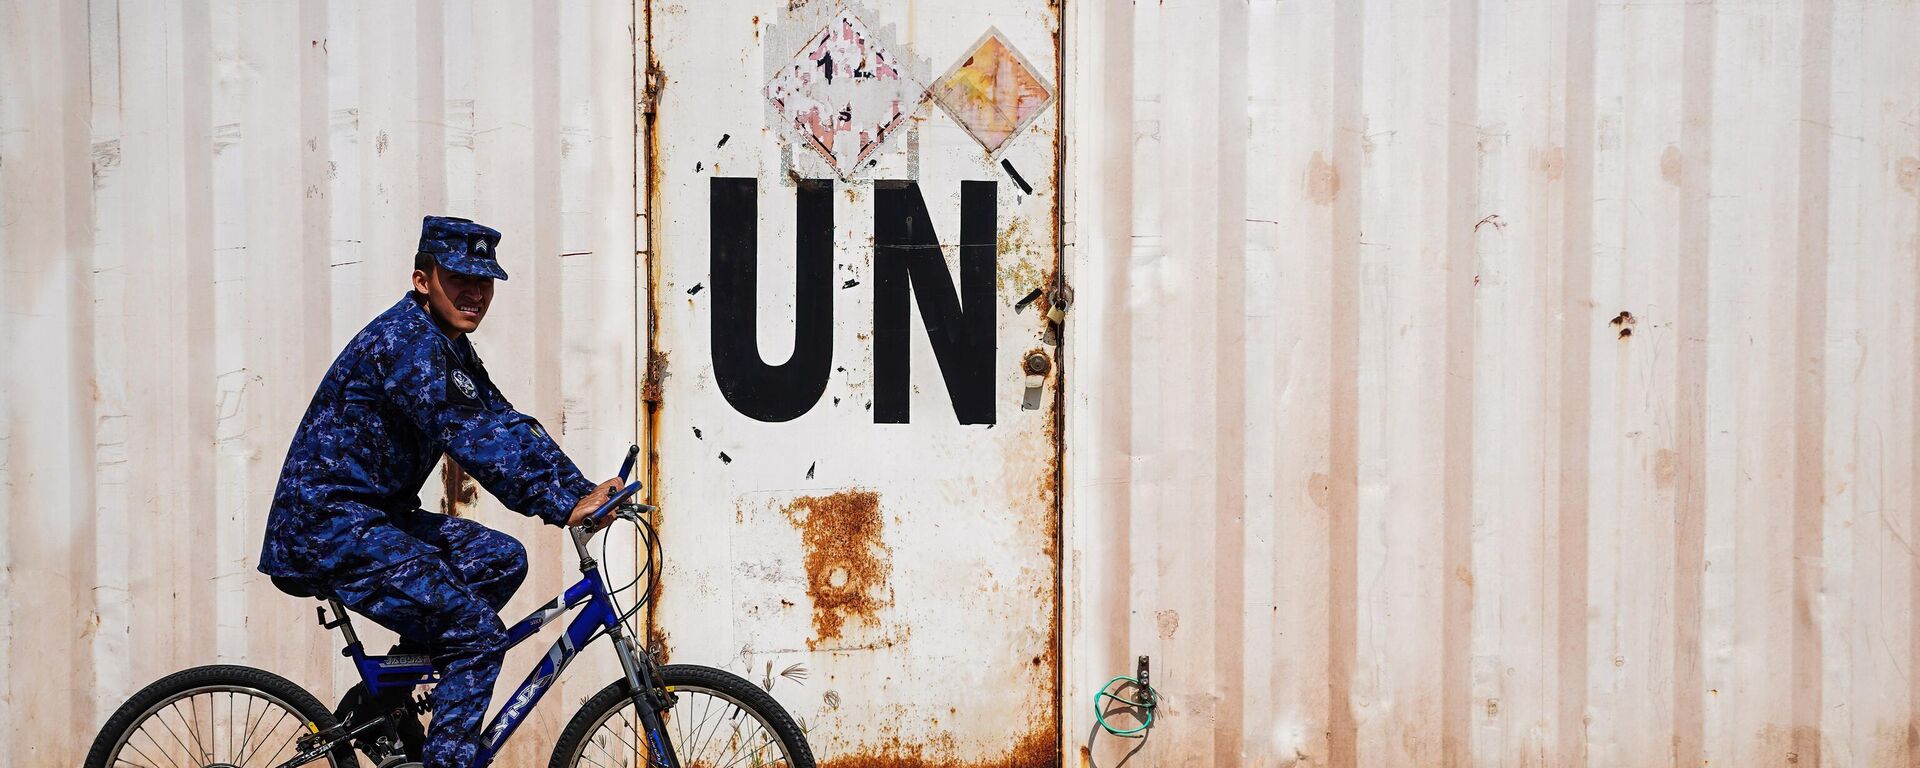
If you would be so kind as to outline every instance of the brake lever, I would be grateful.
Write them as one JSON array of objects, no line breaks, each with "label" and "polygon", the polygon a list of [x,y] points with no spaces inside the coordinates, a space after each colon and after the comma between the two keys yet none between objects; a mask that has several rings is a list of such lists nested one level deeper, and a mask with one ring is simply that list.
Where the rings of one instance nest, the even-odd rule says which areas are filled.
[{"label": "brake lever", "polygon": [[636,523],[643,522],[642,515],[650,516],[659,510],[657,506],[650,505],[633,502],[627,502],[620,505],[615,512],[616,516]]}]

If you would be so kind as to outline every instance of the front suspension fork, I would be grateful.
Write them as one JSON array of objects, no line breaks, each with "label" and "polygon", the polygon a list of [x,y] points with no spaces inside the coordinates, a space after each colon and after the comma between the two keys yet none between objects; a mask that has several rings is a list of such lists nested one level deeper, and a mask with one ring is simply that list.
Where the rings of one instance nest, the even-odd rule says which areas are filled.
[{"label": "front suspension fork", "polygon": [[675,696],[657,683],[657,671],[649,657],[644,657],[623,632],[616,628],[610,631],[611,638],[626,675],[638,717],[648,742],[652,765],[658,768],[681,768],[666,731],[662,715],[673,706]]}]

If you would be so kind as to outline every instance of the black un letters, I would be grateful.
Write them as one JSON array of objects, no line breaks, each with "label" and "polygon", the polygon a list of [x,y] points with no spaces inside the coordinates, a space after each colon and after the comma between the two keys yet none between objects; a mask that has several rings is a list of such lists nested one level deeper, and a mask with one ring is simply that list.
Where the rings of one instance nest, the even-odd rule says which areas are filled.
[{"label": "black un letters", "polygon": [[[874,191],[874,422],[908,423],[910,395],[911,305],[916,303],[960,424],[994,424],[993,392],[996,351],[996,182],[962,181],[958,290],[944,259],[933,223],[916,181],[878,181]],[[757,345],[757,178],[712,178],[710,199],[712,307],[711,348],[718,387],[731,406],[752,419],[773,422],[791,421],[810,410],[824,392],[831,368],[833,313],[833,205],[831,180],[800,180],[796,185],[796,323],[793,353],[784,364],[767,364]]]}]

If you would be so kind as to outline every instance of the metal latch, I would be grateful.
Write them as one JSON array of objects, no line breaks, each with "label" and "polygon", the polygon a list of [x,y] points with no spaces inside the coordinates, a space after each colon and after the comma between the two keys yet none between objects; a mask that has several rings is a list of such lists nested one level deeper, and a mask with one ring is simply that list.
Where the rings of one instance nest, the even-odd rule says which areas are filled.
[{"label": "metal latch", "polygon": [[654,116],[657,110],[660,94],[663,89],[665,80],[663,70],[655,63],[649,60],[647,68],[641,101],[642,111],[645,116],[650,117]]},{"label": "metal latch", "polygon": [[1025,374],[1025,392],[1022,405],[1023,410],[1038,410],[1041,405],[1041,394],[1045,386],[1047,374],[1051,371],[1051,360],[1044,351],[1037,349],[1028,353],[1021,364]]},{"label": "metal latch", "polygon": [[649,354],[641,390],[641,399],[648,404],[657,405],[662,402],[664,381],[666,375],[667,359],[665,354],[657,351]]}]

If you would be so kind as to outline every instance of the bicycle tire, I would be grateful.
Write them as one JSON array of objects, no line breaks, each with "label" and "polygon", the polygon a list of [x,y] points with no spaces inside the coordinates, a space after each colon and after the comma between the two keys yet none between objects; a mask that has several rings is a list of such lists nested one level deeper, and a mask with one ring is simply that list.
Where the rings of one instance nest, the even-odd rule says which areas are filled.
[{"label": "bicycle tire", "polygon": [[[666,665],[659,669],[662,685],[679,694],[702,693],[719,694],[747,713],[753,715],[779,742],[790,768],[815,768],[815,762],[803,732],[790,715],[762,688],[735,674],[719,669],[695,665]],[[632,705],[631,686],[623,679],[608,685],[585,702],[570,721],[559,739],[550,762],[550,768],[576,768],[589,745],[588,737],[618,711]]]},{"label": "bicycle tire", "polygon": [[[106,721],[93,743],[84,764],[85,768],[108,768],[117,763],[142,764],[122,757],[122,752],[129,747],[140,749],[135,734],[142,733],[150,716],[167,725],[162,713],[171,709],[179,717],[178,702],[194,702],[198,696],[228,693],[229,729],[232,725],[234,694],[246,694],[250,697],[247,719],[252,717],[254,698],[264,699],[259,720],[264,723],[272,705],[284,708],[283,718],[289,713],[305,720],[290,725],[299,732],[323,731],[337,724],[331,712],[306,690],[276,674],[248,666],[214,665],[193,668],[170,674],[138,691]],[[286,723],[282,718],[264,735],[256,751],[267,744],[266,735],[278,742],[280,729]],[[341,768],[352,768],[356,763],[340,763],[335,756],[327,756],[308,765],[326,764]],[[208,742],[217,742],[217,734],[209,713]],[[251,764],[260,752],[251,755],[233,764]],[[239,743],[240,754],[247,754],[248,742]],[[201,750],[208,749],[195,736],[193,743]],[[232,733],[228,733],[229,749],[235,745]],[[156,739],[154,749],[168,748]],[[245,734],[249,743],[254,735],[251,729]],[[182,741],[181,750],[194,749]],[[179,738],[169,723],[169,734]],[[217,703],[217,698],[208,701],[210,708]],[[192,717],[197,721],[199,716],[196,708]],[[186,729],[190,732],[196,728],[190,724]]]}]

